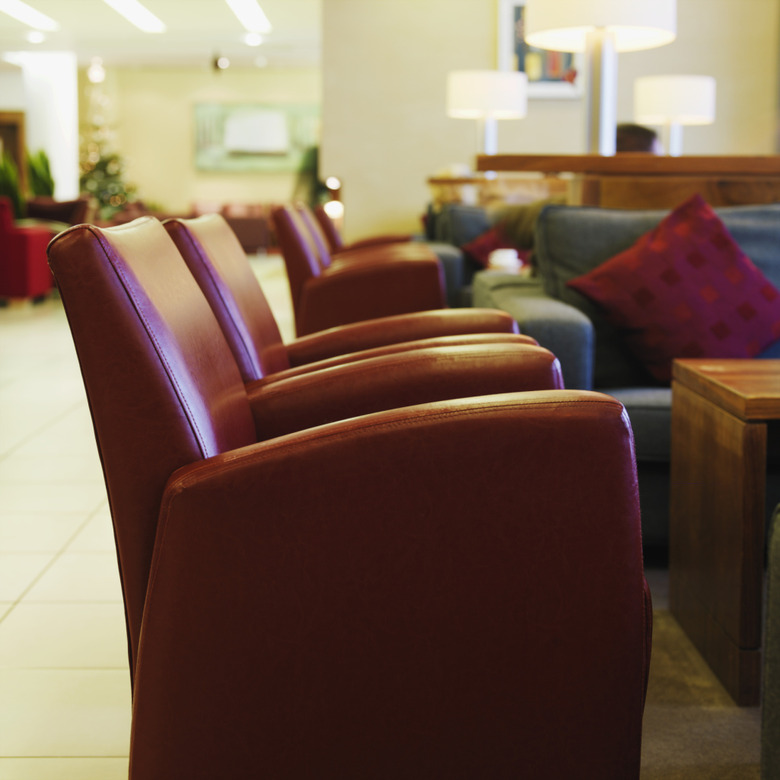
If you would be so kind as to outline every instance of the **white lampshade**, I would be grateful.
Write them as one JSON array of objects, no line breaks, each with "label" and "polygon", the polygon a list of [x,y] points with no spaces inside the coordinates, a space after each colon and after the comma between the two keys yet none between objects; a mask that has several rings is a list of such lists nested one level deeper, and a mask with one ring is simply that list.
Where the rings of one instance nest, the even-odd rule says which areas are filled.
[{"label": "white lampshade", "polygon": [[613,34],[616,51],[633,51],[657,47],[672,42],[676,36],[676,0],[527,0],[525,16],[525,40],[531,45],[541,48],[571,52],[586,52],[588,33],[598,29],[603,29]]},{"label": "white lampshade", "polygon": [[449,117],[474,119],[478,120],[478,136],[480,140],[480,150],[485,154],[495,154],[497,150],[497,134],[496,119],[518,119],[527,115],[527,78],[525,73],[489,70],[468,70],[448,73],[447,86],[447,113]]},{"label": "white lampshade", "polygon": [[463,118],[489,118],[500,119],[523,118],[527,112],[527,81],[525,73],[488,70],[453,71],[448,75],[447,86],[447,113],[450,117]]},{"label": "white lampshade", "polygon": [[588,92],[587,139],[588,151],[608,155],[615,154],[617,99],[617,53],[621,51],[633,51],[661,46],[672,42],[676,36],[676,0],[525,0],[525,42],[539,48],[570,52],[585,52],[586,58]]},{"label": "white lampshade", "polygon": [[662,126],[664,130],[664,145],[670,156],[678,156],[682,154],[682,125],[702,125],[714,122],[716,102],[716,83],[714,78],[708,76],[688,75],[665,75],[638,78],[634,83],[634,111],[635,121],[644,124]]},{"label": "white lampshade", "polygon": [[662,125],[668,123],[675,123],[683,125],[701,125],[714,123],[716,100],[716,83],[714,77],[693,75],[666,75],[636,78],[634,89],[634,119],[639,123],[653,125]]}]

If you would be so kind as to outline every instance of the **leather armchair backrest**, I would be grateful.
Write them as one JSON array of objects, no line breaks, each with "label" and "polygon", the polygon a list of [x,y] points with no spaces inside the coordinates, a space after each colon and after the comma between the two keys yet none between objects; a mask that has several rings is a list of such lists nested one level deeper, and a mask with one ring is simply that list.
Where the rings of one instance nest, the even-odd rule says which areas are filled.
[{"label": "leather armchair backrest", "polygon": [[273,208],[271,216],[275,232],[285,263],[294,309],[298,309],[304,284],[308,279],[319,275],[323,269],[320,263],[317,247],[296,209],[289,204]]},{"label": "leather armchair backrest", "polygon": [[317,248],[320,264],[324,267],[330,266],[332,260],[328,238],[322,230],[310,207],[306,203],[299,201],[295,205],[302,222],[308,231],[311,238]]},{"label": "leather armchair backrest", "polygon": [[289,362],[275,318],[235,233],[220,214],[211,214],[192,219],[169,219],[163,223],[210,305],[221,327],[236,360],[244,382],[254,381],[270,373],[289,368]]},{"label": "leather armchair backrest", "polygon": [[162,494],[168,478],[179,467],[256,441],[254,424],[241,377],[217,321],[169,236],[156,218],[141,218],[125,225],[102,230],[88,225],[73,227],[59,235],[49,246],[50,263],[58,284],[77,351],[95,429],[112,513],[126,610],[131,660],[133,670]]},{"label": "leather armchair backrest", "polygon": [[314,215],[323,233],[327,239],[331,253],[337,252],[344,247],[343,240],[336,226],[325,210],[324,206],[320,205],[314,209]]}]

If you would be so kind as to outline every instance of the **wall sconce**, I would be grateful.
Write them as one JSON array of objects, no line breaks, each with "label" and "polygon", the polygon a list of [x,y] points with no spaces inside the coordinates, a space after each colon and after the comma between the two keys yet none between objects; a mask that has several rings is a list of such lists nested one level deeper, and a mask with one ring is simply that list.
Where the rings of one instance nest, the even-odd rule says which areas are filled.
[{"label": "wall sconce", "polygon": [[616,115],[617,109],[617,53],[651,48],[671,43],[676,35],[676,0],[527,0],[525,7],[525,41],[538,48],[569,52],[585,52],[588,92],[587,147],[589,152],[610,156],[615,154]]},{"label": "wall sconce", "polygon": [[489,70],[452,71],[448,76],[447,85],[447,113],[449,117],[477,119],[478,147],[481,153],[489,155],[497,154],[497,119],[518,119],[527,115],[527,81],[525,73]]},{"label": "wall sconce", "polygon": [[663,146],[670,156],[680,156],[682,152],[682,125],[704,125],[713,123],[715,119],[716,95],[716,82],[713,77],[693,75],[665,75],[644,77],[636,79],[634,87],[634,113],[635,121],[644,124],[663,127]]}]

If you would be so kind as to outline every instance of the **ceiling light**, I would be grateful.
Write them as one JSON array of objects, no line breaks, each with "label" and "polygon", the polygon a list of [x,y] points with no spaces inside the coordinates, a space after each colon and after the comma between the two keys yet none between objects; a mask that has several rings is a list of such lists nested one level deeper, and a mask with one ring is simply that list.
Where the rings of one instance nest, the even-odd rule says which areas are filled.
[{"label": "ceiling light", "polygon": [[87,70],[87,74],[88,80],[92,83],[102,83],[105,79],[106,75],[102,60],[100,57],[93,57]]},{"label": "ceiling light", "polygon": [[52,32],[59,29],[59,23],[47,16],[41,13],[20,0],[0,0],[0,12],[4,13],[31,27],[39,30]]},{"label": "ceiling light", "polygon": [[34,44],[39,44],[44,42],[46,38],[42,32],[38,30],[32,30],[26,34],[25,38],[29,43]]},{"label": "ceiling light", "polygon": [[263,38],[260,34],[250,32],[245,34],[243,38],[245,44],[254,47],[259,46],[263,43]]},{"label": "ceiling light", "polygon": [[272,28],[268,19],[262,9],[255,0],[225,0],[243,26],[250,32],[259,33],[270,33]]},{"label": "ceiling light", "polygon": [[104,0],[104,2],[134,25],[143,31],[149,33],[160,33],[165,32],[166,28],[164,23],[136,0]]}]

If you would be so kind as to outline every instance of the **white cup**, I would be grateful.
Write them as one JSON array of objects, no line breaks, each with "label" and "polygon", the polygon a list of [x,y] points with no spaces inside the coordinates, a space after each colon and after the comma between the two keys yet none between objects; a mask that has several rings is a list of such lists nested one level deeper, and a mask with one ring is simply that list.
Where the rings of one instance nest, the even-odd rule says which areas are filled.
[{"label": "white cup", "polygon": [[517,250],[509,248],[497,249],[491,252],[488,257],[488,267],[492,269],[514,272],[518,271],[521,266]]}]

